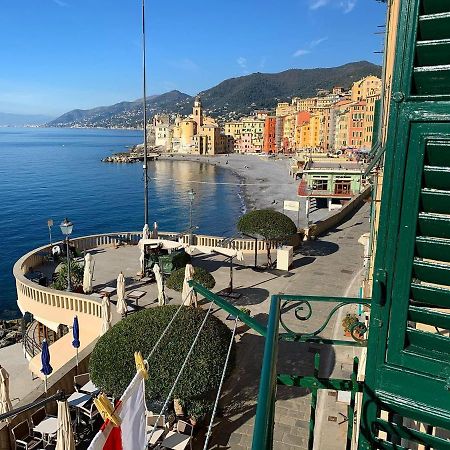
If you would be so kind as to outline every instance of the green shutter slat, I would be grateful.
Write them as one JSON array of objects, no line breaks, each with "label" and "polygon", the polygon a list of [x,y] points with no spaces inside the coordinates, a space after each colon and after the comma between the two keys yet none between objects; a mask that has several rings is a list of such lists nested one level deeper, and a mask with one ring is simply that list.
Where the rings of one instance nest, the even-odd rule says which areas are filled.
[{"label": "green shutter slat", "polygon": [[444,12],[445,13],[434,14],[422,16],[419,18],[418,33],[418,40],[431,40],[446,39],[450,38],[450,13]]},{"label": "green shutter slat", "polygon": [[411,283],[411,299],[416,302],[425,303],[431,306],[435,307],[450,308],[450,290],[444,288],[421,285],[416,283]]},{"label": "green shutter slat", "polygon": [[[434,334],[410,328],[407,328],[406,335],[406,343],[410,351],[414,351],[415,348],[422,353],[422,350],[427,350],[427,356],[432,357],[430,358],[438,356],[433,354],[439,353],[439,358],[441,359],[449,360],[450,354],[450,338],[438,334]],[[443,358],[441,354],[448,354],[447,358]]]},{"label": "green shutter slat", "polygon": [[448,0],[424,0],[420,3],[422,3],[421,13],[426,14],[433,14],[446,12],[450,10],[449,4]]},{"label": "green shutter slat", "polygon": [[428,188],[438,189],[445,190],[450,190],[450,167],[449,167],[424,166],[424,185]]},{"label": "green shutter slat", "polygon": [[431,310],[424,308],[420,307],[410,306],[408,312],[408,319],[411,321],[436,327],[446,329],[450,329],[450,314],[445,313]]},{"label": "green shutter slat", "polygon": [[[421,432],[412,428],[386,421],[377,417],[376,424],[377,429],[385,432],[391,436],[395,436],[424,445],[432,446],[434,448],[442,450],[450,450],[450,441]],[[395,446],[389,448],[400,448],[402,447]]]},{"label": "green shutter slat", "polygon": [[448,191],[433,189],[423,188],[421,191],[421,211],[426,212],[445,214],[450,213],[450,191]]},{"label": "green shutter slat", "polygon": [[413,74],[413,94],[418,95],[446,95],[450,94],[450,65],[444,65],[442,66],[433,66],[415,67]]},{"label": "green shutter slat", "polygon": [[420,280],[425,282],[439,284],[444,286],[450,284],[450,265],[420,261],[415,259],[413,265],[413,277]]},{"label": "green shutter slat", "polygon": [[417,42],[416,47],[416,66],[429,66],[444,65],[450,63],[450,42],[449,38],[444,40],[432,40]]},{"label": "green shutter slat", "polygon": [[447,141],[433,141],[426,144],[425,163],[431,166],[448,167],[450,166],[450,143]]},{"label": "green shutter slat", "polygon": [[424,236],[430,236],[444,238],[450,238],[450,216],[446,215],[427,213],[419,213],[418,222],[418,227],[417,234]]},{"label": "green shutter slat", "polygon": [[447,262],[450,262],[450,240],[440,238],[420,236],[416,238],[416,256],[421,258],[430,259]]}]

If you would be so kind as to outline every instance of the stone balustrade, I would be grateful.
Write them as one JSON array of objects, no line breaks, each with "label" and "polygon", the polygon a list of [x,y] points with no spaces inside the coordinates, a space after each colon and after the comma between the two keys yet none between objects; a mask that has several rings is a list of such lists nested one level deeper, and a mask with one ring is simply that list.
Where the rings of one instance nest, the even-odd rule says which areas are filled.
[{"label": "stone balustrade", "polygon": [[[26,278],[25,273],[35,269],[44,263],[45,259],[50,253],[50,246],[46,245],[31,251],[18,260],[14,266],[13,271],[16,281],[18,305],[22,312],[29,312],[43,322],[60,323],[70,326],[76,313],[80,317],[87,317],[101,321],[101,300],[88,295],[79,293],[60,291],[40,285]],[[119,232],[86,236],[71,239],[71,243],[81,252],[87,251],[95,248],[112,246],[124,244],[137,244],[142,237],[142,232]],[[251,239],[235,239],[231,242],[227,242],[225,246],[247,253],[262,252],[266,251],[264,241]],[[216,247],[221,247],[225,238],[205,235],[193,235],[193,245]],[[159,232],[159,237],[169,239],[181,238],[183,243],[189,243],[189,235],[181,235],[171,232]]]}]

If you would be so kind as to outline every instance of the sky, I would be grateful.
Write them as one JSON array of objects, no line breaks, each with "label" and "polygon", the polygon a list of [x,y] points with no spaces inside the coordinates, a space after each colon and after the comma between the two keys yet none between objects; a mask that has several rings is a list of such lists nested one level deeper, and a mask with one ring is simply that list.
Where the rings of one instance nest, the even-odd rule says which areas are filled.
[{"label": "sky", "polygon": [[[383,55],[374,53],[383,49],[383,36],[376,33],[385,22],[386,7],[374,0],[168,0],[162,1],[146,0],[147,66],[147,94],[158,94],[176,89],[191,95],[214,86],[225,79],[255,72],[278,72],[292,68],[332,67],[354,61],[367,60],[381,65]],[[59,115],[75,108],[87,109],[142,97],[142,63],[141,0],[0,0],[0,112]]]}]

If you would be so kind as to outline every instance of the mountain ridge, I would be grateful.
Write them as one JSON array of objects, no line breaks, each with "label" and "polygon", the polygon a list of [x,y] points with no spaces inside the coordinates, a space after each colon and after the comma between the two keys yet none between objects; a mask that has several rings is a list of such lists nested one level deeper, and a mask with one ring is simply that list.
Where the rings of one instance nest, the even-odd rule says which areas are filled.
[{"label": "mountain ridge", "polygon": [[[227,79],[212,87],[199,93],[205,112],[221,120],[229,120],[248,114],[256,109],[273,109],[278,101],[287,101],[294,96],[305,97],[314,96],[318,89],[330,89],[335,86],[342,86],[347,89],[357,80],[369,75],[381,76],[381,67],[366,61],[358,61],[336,67],[303,69],[289,69],[276,73],[255,73]],[[142,98],[134,101],[123,101],[110,106],[102,106],[86,110],[76,109],[68,112],[45,125],[49,126],[64,127],[70,126],[103,127],[142,127]],[[163,113],[187,115],[191,112],[192,104],[194,97],[177,90],[173,90],[163,94],[147,97],[148,117],[158,113]]]}]

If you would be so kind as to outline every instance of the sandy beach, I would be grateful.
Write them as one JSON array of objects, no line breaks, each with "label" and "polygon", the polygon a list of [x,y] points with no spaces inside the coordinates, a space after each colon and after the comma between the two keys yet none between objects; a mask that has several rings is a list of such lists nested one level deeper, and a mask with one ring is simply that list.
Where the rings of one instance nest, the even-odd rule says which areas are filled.
[{"label": "sandy beach", "polygon": [[[289,174],[291,159],[285,156],[270,158],[264,155],[244,154],[235,154],[211,156],[185,155],[171,155],[165,154],[160,156],[160,159],[171,160],[185,160],[211,164],[231,170],[241,178],[243,191],[245,196],[245,202],[248,210],[256,209],[269,208],[285,213],[297,224],[298,218],[300,228],[306,226],[305,200],[297,196],[298,180],[294,180]],[[297,212],[283,211],[284,200],[291,200],[300,201],[300,213],[298,217]],[[327,210],[321,210],[311,213],[310,220],[314,221],[321,220],[329,214]]]}]

